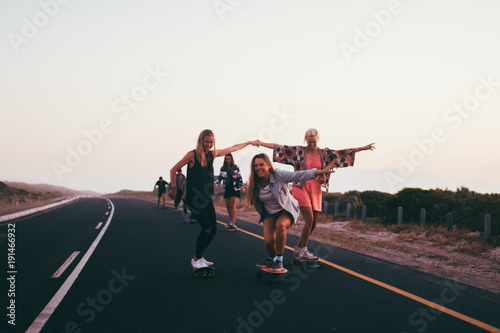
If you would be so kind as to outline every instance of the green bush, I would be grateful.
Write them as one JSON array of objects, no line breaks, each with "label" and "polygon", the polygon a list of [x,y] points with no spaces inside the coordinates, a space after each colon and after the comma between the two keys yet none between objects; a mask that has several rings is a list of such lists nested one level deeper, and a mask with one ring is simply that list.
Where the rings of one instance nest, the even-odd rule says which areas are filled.
[{"label": "green bush", "polygon": [[351,204],[352,217],[360,218],[363,204],[367,206],[367,216],[377,218],[385,224],[397,224],[398,207],[403,207],[403,223],[420,223],[420,208],[426,208],[426,223],[430,225],[445,225],[447,212],[452,214],[454,224],[471,231],[484,231],[484,214],[490,214],[492,223],[492,235],[500,235],[500,194],[483,194],[471,191],[463,186],[455,191],[438,189],[426,190],[418,188],[405,188],[395,194],[373,191],[351,191],[343,194],[339,193],[324,194],[323,199],[329,203],[329,214],[333,214],[335,201],[339,202],[339,211],[345,214],[347,203]]}]

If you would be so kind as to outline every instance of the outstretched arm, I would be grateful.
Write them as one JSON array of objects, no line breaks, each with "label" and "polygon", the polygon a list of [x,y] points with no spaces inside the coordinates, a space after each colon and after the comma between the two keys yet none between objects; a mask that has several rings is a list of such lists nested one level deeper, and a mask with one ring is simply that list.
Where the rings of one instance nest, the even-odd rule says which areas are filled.
[{"label": "outstretched arm", "polygon": [[305,170],[293,172],[287,171],[280,171],[280,175],[282,180],[286,182],[299,182],[314,179],[320,175],[333,173],[335,167],[336,169],[335,161],[332,161],[329,165],[324,168],[319,170],[315,169]]},{"label": "outstretched arm", "polygon": [[273,148],[277,145],[274,143],[269,143],[261,142],[260,140],[256,140],[258,141],[258,147],[262,146],[270,149],[275,149]]},{"label": "outstretched arm", "polygon": [[366,150],[370,150],[373,151],[375,149],[374,144],[376,143],[372,143],[365,146],[356,148],[353,149],[355,153]]},{"label": "outstretched arm", "polygon": [[223,156],[228,154],[242,149],[250,144],[255,145],[253,146],[258,146],[258,140],[253,140],[255,141],[250,141],[243,143],[237,144],[227,148],[223,149],[218,149],[216,158],[217,157]]},{"label": "outstretched arm", "polygon": [[324,168],[320,170],[317,170],[315,171],[315,175],[318,176],[320,175],[334,173],[335,171],[334,169],[338,167],[335,165],[336,161],[332,161],[331,163]]}]

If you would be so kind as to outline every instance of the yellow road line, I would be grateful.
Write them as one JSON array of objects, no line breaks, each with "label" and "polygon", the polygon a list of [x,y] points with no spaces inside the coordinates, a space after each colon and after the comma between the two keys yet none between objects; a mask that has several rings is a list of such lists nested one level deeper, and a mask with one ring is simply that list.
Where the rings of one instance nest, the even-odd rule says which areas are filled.
[{"label": "yellow road line", "polygon": [[[403,296],[435,309],[476,326],[490,332],[500,333],[500,329],[455,311],[442,306],[436,303],[427,300],[423,298],[387,284],[338,265],[323,259],[319,259],[320,262],[354,276]],[[238,231],[243,232],[257,238],[264,239],[263,237],[242,229],[238,227]],[[289,246],[284,246],[289,250],[293,251],[293,248]],[[226,223],[219,221],[216,222],[226,225]]]}]

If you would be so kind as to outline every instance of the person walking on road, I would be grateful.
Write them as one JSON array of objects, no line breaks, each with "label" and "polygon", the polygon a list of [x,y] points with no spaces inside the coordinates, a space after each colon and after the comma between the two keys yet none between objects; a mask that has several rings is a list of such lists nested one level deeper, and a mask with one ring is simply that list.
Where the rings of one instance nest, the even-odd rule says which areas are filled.
[{"label": "person walking on road", "polygon": [[158,196],[157,209],[161,208],[160,207],[160,200],[163,199],[163,204],[162,208],[166,208],[166,191],[168,184],[164,179],[160,176],[158,181],[157,181],[153,190],[153,193],[157,186],[158,188]]},{"label": "person walking on road", "polygon": [[[215,138],[214,133],[210,130],[206,129],[199,134],[196,149],[190,151],[178,162],[174,166],[170,171],[171,180],[175,178],[176,170],[181,169],[184,165],[188,165],[187,171],[186,200],[192,215],[194,215],[201,228],[201,230],[196,242],[195,253],[191,261],[192,268],[197,269],[212,266],[213,262],[207,261],[203,256],[204,252],[216,235],[217,229],[217,224],[216,215],[212,199],[214,191],[214,175],[213,164],[214,158],[228,154],[239,150],[250,144],[257,145],[257,141],[243,143],[235,145],[225,149],[217,150],[215,147]],[[175,198],[177,191],[176,186],[172,186],[169,192],[170,198]]]},{"label": "person walking on road", "polygon": [[[176,196],[174,200],[174,204],[176,210],[177,209],[180,202],[183,197],[186,183],[186,176],[182,173],[182,169],[178,169],[177,172],[175,180],[176,180],[176,190],[177,188]],[[187,213],[186,209],[186,205],[184,203],[184,213]]]},{"label": "person walking on road", "polygon": [[227,154],[223,165],[220,170],[220,172],[217,181],[217,185],[223,183],[224,189],[224,197],[226,206],[230,219],[228,228],[236,228],[236,202],[241,196],[240,192],[244,191],[242,178],[240,172],[239,167],[235,163],[232,154]]},{"label": "person walking on road", "polygon": [[[337,168],[344,167],[353,166],[356,152],[375,149],[374,142],[362,147],[338,150],[334,150],[327,148],[321,149],[316,145],[319,140],[319,135],[316,129],[311,128],[305,132],[304,140],[308,146],[291,146],[260,142],[260,145],[273,150],[273,161],[279,163],[292,165],[296,171],[305,170],[309,170],[313,168],[321,169],[332,161]],[[295,182],[292,188],[293,197],[299,202],[300,210],[305,222],[298,243],[294,248],[294,255],[300,259],[313,260],[319,259],[307,249],[307,244],[311,234],[315,228],[320,213],[322,209],[322,195],[321,186],[325,187],[328,192],[330,174],[326,174],[314,179],[307,181]]]},{"label": "person walking on road", "polygon": [[263,222],[264,237],[265,245],[269,257],[257,263],[257,267],[271,268],[274,271],[279,271],[283,269],[283,258],[286,241],[286,230],[298,221],[300,211],[298,202],[290,193],[287,183],[294,182],[299,182],[314,179],[319,176],[332,173],[336,162],[332,162],[322,169],[315,169],[292,172],[274,169],[270,160],[266,154],[258,154],[253,157],[251,164],[251,172],[247,197],[260,216],[259,223]]}]

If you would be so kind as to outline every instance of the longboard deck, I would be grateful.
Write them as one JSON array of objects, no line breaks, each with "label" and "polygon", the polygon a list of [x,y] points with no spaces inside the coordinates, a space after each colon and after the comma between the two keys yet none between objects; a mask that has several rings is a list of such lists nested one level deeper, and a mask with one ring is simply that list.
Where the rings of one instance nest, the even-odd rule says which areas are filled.
[{"label": "longboard deck", "polygon": [[259,267],[260,270],[256,273],[257,280],[258,279],[265,278],[267,284],[270,284],[274,282],[289,283],[290,279],[286,273],[289,271],[285,268],[279,271],[272,271],[271,268],[267,268]]},{"label": "longboard deck", "polygon": [[319,257],[318,259],[306,259],[300,258],[296,256],[294,256],[294,261],[301,262],[317,262],[319,261]]},{"label": "longboard deck", "polygon": [[285,268],[281,269],[283,270],[278,271],[274,271],[270,268],[259,267],[259,269],[260,269],[265,272],[273,274],[283,274],[288,272],[289,271]]},{"label": "longboard deck", "polygon": [[207,267],[200,268],[198,269],[192,268],[194,277],[196,278],[201,277],[214,277],[215,275],[214,268],[213,266],[209,266]]},{"label": "longboard deck", "polygon": [[319,261],[319,257],[318,259],[302,259],[295,256],[294,257],[292,260],[292,264],[301,265],[304,269],[315,268],[323,268],[323,264]]}]

